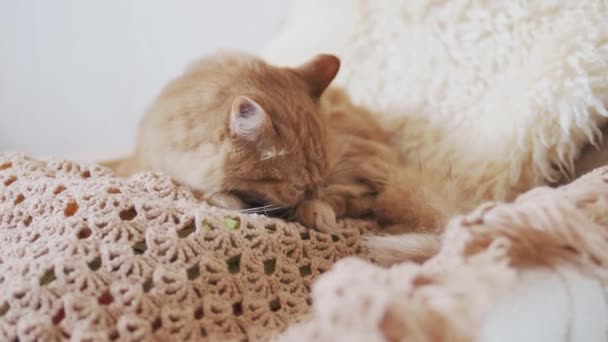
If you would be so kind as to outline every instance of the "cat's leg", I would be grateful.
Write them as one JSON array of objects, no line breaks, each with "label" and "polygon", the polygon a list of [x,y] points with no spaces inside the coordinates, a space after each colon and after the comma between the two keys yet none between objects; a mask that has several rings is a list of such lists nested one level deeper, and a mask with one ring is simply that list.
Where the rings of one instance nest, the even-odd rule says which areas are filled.
[{"label": "cat's leg", "polygon": [[337,218],[348,217],[357,218],[369,215],[372,213],[372,209],[375,198],[375,192],[368,185],[356,182],[349,184],[334,184],[327,187],[323,192],[320,198],[331,206],[335,213]]},{"label": "cat's leg", "polygon": [[398,262],[408,261],[423,262],[436,254],[440,246],[442,223],[442,217],[440,212],[427,203],[424,193],[418,187],[416,180],[401,176],[390,180],[379,193],[375,200],[373,207],[374,213],[384,228],[384,233],[389,235],[374,235],[366,237],[363,243],[368,248],[370,255],[377,263],[387,266]]},{"label": "cat's leg", "polygon": [[295,216],[295,220],[305,226],[325,233],[334,234],[338,232],[336,220],[336,216],[331,206],[323,200],[316,199],[305,201],[296,209]]},{"label": "cat's leg", "polygon": [[360,183],[346,184],[336,184],[328,187],[321,198],[324,202],[328,203],[333,210],[337,218],[347,217],[358,218],[372,215],[376,217],[381,225],[385,226],[392,234],[415,231],[420,232],[427,232],[434,231],[440,228],[440,213],[426,203],[423,193],[417,190],[413,184],[396,182],[389,182],[378,193],[369,185]]},{"label": "cat's leg", "polygon": [[320,197],[316,199],[305,201],[296,209],[295,220],[307,227],[324,232],[334,234],[338,232],[336,219],[344,217],[361,217],[371,213],[372,204],[374,200],[369,187],[362,184],[333,184],[324,189]]},{"label": "cat's leg", "polygon": [[336,220],[343,217],[360,218],[372,214],[375,201],[376,193],[369,185],[357,182],[350,183],[335,183],[328,186],[320,194],[319,198],[303,202],[296,210],[295,220],[310,228],[329,233],[337,233],[337,227]]},{"label": "cat's leg", "polygon": [[378,195],[373,205],[373,210],[375,215],[383,226],[389,227],[393,226],[397,232],[402,232],[405,230],[411,232],[435,232],[441,229],[441,214],[434,208],[426,203],[424,195],[415,185],[407,182],[390,182]]}]

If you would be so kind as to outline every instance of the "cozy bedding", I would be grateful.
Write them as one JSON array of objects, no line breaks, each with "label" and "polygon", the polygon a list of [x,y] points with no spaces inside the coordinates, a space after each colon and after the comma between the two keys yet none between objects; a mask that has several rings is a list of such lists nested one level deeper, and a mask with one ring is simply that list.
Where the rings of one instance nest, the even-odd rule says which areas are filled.
[{"label": "cozy bedding", "polygon": [[373,221],[339,221],[341,233],[334,236],[311,231],[295,223],[218,209],[207,205],[186,188],[161,175],[144,172],[122,180],[95,163],[40,159],[13,153],[0,154],[0,340],[183,340],[386,341],[533,341],[546,340],[605,341],[608,321],[606,297],[608,250],[608,170],[594,157],[585,170],[596,170],[558,189],[543,186],[571,178],[584,147],[598,144],[608,113],[608,8],[602,1],[434,1],[296,0],[282,32],[265,49],[264,56],[274,63],[297,64],[315,52],[335,52],[344,62],[336,84],[346,89],[354,101],[374,111],[387,129],[394,129],[400,150],[410,163],[424,168],[428,183],[438,194],[449,188],[454,200],[472,209],[449,220],[439,254],[422,265],[405,263],[386,269],[374,264],[361,241],[366,234],[378,231]]}]

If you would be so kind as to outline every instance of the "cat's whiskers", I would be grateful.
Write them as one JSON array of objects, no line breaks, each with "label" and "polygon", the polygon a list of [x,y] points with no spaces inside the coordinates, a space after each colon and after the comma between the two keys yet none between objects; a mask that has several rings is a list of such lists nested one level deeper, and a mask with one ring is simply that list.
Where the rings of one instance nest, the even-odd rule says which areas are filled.
[{"label": "cat's whiskers", "polygon": [[247,214],[258,214],[260,213],[267,214],[270,212],[284,209],[288,207],[287,205],[275,205],[269,204],[271,205],[266,205],[258,207],[250,208],[239,210],[239,212]]},{"label": "cat's whiskers", "polygon": [[278,207],[275,205],[270,204],[266,205],[257,207],[253,207],[239,210],[241,212],[254,212],[264,210],[273,209],[274,207]]}]

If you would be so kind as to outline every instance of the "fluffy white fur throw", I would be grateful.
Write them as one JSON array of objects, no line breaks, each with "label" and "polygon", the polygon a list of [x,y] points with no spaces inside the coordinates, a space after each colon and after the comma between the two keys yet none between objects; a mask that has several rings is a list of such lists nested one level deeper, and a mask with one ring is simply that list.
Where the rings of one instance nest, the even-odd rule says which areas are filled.
[{"label": "fluffy white fur throw", "polygon": [[445,197],[446,186],[457,189],[452,198],[466,209],[484,199],[509,199],[532,186],[557,180],[573,171],[573,163],[585,143],[596,143],[599,133],[598,127],[606,121],[608,94],[608,2],[595,0],[474,1],[466,0],[415,1],[317,0],[295,0],[284,30],[265,50],[265,57],[276,63],[296,64],[318,52],[333,52],[343,59],[343,68],[337,80],[338,85],[345,87],[355,101],[381,113],[387,127],[399,127],[401,146],[413,167],[423,167],[426,184]]}]

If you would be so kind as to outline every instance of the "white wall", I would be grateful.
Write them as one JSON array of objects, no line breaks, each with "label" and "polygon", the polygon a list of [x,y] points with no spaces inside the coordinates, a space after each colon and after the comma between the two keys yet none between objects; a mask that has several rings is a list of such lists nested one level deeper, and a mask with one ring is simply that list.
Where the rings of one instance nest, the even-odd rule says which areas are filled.
[{"label": "white wall", "polygon": [[287,0],[233,0],[229,1],[187,0],[0,0],[0,151],[22,151],[37,155],[49,155],[89,159],[126,151],[131,148],[137,123],[144,110],[167,80],[178,72],[190,60],[219,48],[238,48],[257,53],[280,27],[289,5]]}]

